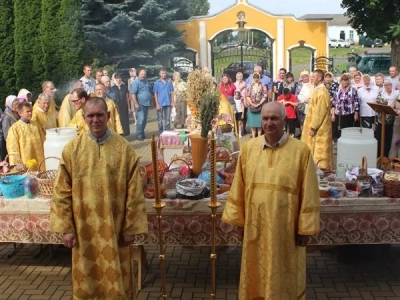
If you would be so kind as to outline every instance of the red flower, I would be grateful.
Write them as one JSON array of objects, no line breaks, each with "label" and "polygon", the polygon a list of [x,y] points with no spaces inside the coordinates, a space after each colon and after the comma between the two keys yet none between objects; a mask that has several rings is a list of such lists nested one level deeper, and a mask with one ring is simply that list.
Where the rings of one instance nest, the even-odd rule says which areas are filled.
[{"label": "red flower", "polygon": [[45,219],[42,219],[39,223],[39,225],[43,230],[48,231],[49,231],[50,227],[50,224],[49,220]]},{"label": "red flower", "polygon": [[371,222],[367,220],[361,220],[359,223],[358,227],[361,232],[366,232],[370,229],[371,225]]},{"label": "red flower", "polygon": [[220,228],[224,233],[228,233],[232,231],[233,230],[233,226],[229,224],[222,222],[220,224]]},{"label": "red flower", "polygon": [[9,225],[8,222],[1,220],[0,221],[0,231],[4,232],[8,230],[9,229]]},{"label": "red flower", "polygon": [[343,222],[343,226],[346,230],[350,232],[355,230],[356,228],[357,230],[357,223],[354,219],[350,218],[348,219],[347,219]]},{"label": "red flower", "polygon": [[201,232],[202,227],[200,223],[197,221],[193,220],[193,222],[192,220],[188,226],[188,228],[192,233],[196,234],[200,232]]},{"label": "red flower", "polygon": [[15,219],[12,223],[12,228],[13,226],[16,230],[21,231],[25,228],[23,221],[19,219]]},{"label": "red flower", "polygon": [[327,226],[327,230],[331,233],[335,233],[338,229],[339,227],[339,223],[335,221],[330,221]]},{"label": "red flower", "polygon": [[174,223],[172,226],[172,231],[176,234],[181,234],[184,230],[184,225],[181,223]]},{"label": "red flower", "polygon": [[36,223],[32,221],[27,221],[25,227],[26,225],[26,229],[31,232],[35,231],[36,229]]},{"label": "red flower", "polygon": [[399,232],[400,230],[400,220],[396,219],[395,219],[391,222],[390,226],[391,230],[395,232]]},{"label": "red flower", "polygon": [[382,231],[386,230],[389,226],[389,221],[386,219],[382,217],[378,219],[375,223],[376,228],[381,231]]}]

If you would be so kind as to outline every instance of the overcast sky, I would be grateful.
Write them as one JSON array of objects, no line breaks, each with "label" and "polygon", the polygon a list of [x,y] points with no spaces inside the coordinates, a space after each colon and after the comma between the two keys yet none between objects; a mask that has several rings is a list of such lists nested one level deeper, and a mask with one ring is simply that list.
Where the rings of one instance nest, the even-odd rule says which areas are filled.
[{"label": "overcast sky", "polygon": [[[341,0],[272,0],[249,0],[249,3],[254,5],[267,11],[273,14],[292,14],[298,17],[307,14],[327,14],[331,13],[333,14],[342,13],[346,12],[340,7]],[[237,3],[237,0],[209,0],[210,4],[210,14],[214,14],[222,11],[233,4]]]}]

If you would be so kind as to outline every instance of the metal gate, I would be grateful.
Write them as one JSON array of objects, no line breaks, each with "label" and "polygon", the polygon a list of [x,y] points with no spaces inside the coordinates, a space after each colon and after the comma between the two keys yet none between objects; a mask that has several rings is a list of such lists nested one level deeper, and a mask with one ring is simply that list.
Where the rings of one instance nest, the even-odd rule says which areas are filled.
[{"label": "metal gate", "polygon": [[171,59],[171,63],[170,64],[173,70],[173,71],[177,71],[180,72],[181,76],[182,79],[186,79],[188,75],[193,69],[196,65],[196,52],[192,50],[188,49],[186,49],[186,50]]},{"label": "metal gate", "polygon": [[[217,37],[210,41],[212,48],[212,73],[218,82],[224,74],[228,74],[233,82],[236,80],[236,73],[241,72],[243,73],[245,78],[254,72],[254,67],[258,65],[262,67],[264,71],[271,76],[273,73],[273,66],[272,47],[273,41],[270,37],[263,33],[264,37],[263,42],[257,43],[253,41],[248,42],[238,39],[231,41],[218,43]],[[224,34],[232,34],[231,30]],[[258,30],[253,30],[256,32],[260,33]]]}]

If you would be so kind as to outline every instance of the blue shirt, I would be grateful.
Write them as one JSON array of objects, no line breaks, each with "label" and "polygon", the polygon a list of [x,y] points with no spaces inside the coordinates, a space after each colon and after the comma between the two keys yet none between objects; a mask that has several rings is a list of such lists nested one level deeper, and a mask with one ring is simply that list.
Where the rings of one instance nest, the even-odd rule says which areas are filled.
[{"label": "blue shirt", "polygon": [[172,83],[168,80],[165,81],[165,83],[160,79],[158,79],[154,84],[154,93],[157,94],[157,98],[159,106],[163,107],[164,106],[170,106],[171,104],[171,94],[174,90]]},{"label": "blue shirt", "polygon": [[[261,75],[260,82],[262,82],[267,88],[269,91],[272,87],[272,81],[269,77],[265,75]],[[251,84],[253,81],[253,75],[251,75],[247,78],[246,82],[247,84]]]},{"label": "blue shirt", "polygon": [[146,106],[150,106],[151,104],[151,97],[152,99],[151,93],[151,89],[150,84],[147,79],[141,81],[139,77],[132,82],[131,87],[131,93],[136,95],[137,100],[139,105]]}]

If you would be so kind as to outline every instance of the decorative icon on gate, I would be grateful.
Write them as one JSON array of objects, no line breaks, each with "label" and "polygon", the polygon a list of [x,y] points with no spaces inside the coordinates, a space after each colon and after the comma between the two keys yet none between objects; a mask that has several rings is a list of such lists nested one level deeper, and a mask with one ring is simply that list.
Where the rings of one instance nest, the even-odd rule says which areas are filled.
[{"label": "decorative icon on gate", "polygon": [[240,21],[244,21],[246,17],[246,13],[242,11],[241,11],[237,13],[237,19]]}]

